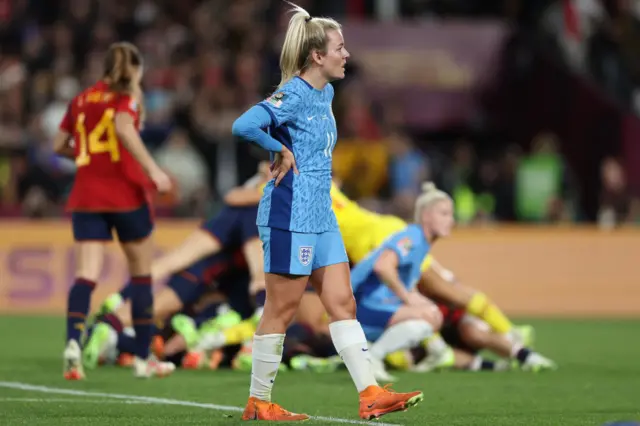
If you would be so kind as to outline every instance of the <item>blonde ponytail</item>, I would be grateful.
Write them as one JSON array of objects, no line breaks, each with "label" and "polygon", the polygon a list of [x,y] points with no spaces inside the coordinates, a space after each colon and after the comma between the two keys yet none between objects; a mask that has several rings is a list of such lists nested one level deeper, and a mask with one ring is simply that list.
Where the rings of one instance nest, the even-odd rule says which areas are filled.
[{"label": "blonde ponytail", "polygon": [[450,196],[446,192],[439,190],[433,182],[424,182],[422,185],[422,194],[416,199],[414,214],[414,221],[418,224],[421,220],[423,210],[429,207],[439,201],[446,200],[452,200]]},{"label": "blonde ponytail", "polygon": [[330,18],[314,18],[303,8],[287,1],[294,8],[290,11],[294,13],[289,22],[284,41],[280,58],[281,80],[278,87],[282,87],[287,82],[310,66],[312,61],[311,54],[315,49],[324,54],[326,53],[327,36],[326,33],[330,30],[340,30],[341,26],[338,22]]}]

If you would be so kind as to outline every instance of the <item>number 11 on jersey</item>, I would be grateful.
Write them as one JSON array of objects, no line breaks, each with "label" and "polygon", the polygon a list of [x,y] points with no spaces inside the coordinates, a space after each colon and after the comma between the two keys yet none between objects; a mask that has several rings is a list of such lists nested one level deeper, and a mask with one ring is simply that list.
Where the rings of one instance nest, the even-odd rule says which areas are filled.
[{"label": "number 11 on jersey", "polygon": [[336,143],[336,135],[332,132],[327,132],[327,144],[325,150],[324,148],[324,153],[325,157],[331,158],[333,149]]}]

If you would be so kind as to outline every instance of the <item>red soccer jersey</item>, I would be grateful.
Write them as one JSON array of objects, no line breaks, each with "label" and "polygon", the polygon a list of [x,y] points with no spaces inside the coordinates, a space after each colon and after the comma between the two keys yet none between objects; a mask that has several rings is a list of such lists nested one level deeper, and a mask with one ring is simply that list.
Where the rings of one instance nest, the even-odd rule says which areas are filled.
[{"label": "red soccer jersey", "polygon": [[139,164],[126,149],[116,135],[114,118],[117,113],[127,113],[132,115],[137,126],[139,126],[139,115],[137,101],[131,96],[111,91],[106,83],[100,82],[86,90],[73,99],[60,125],[61,130],[73,135],[77,171],[74,184],[67,203],[67,209],[71,211],[121,211],[134,210],[150,202],[153,185]]}]

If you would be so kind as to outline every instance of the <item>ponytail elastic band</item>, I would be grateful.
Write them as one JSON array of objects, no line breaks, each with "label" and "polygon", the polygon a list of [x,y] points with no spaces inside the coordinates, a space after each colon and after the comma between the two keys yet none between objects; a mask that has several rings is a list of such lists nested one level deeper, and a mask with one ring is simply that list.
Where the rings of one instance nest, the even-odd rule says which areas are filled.
[{"label": "ponytail elastic band", "polygon": [[314,17],[310,16],[306,18],[305,17],[305,22],[307,22],[307,23],[311,21],[313,18]]}]

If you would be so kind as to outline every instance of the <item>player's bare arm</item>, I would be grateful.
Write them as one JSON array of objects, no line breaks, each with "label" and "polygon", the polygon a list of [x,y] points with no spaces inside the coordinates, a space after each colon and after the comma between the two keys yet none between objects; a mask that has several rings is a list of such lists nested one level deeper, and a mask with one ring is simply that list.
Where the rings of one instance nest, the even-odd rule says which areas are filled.
[{"label": "player's bare arm", "polygon": [[398,256],[393,250],[384,250],[376,261],[373,268],[374,272],[380,279],[387,286],[406,304],[410,304],[411,297],[409,292],[403,284],[397,270],[399,261]]},{"label": "player's bare arm", "polygon": [[59,130],[54,138],[53,145],[53,149],[57,154],[67,158],[73,159],[75,157],[74,150],[70,143],[72,139],[70,134],[64,131]]}]

